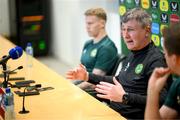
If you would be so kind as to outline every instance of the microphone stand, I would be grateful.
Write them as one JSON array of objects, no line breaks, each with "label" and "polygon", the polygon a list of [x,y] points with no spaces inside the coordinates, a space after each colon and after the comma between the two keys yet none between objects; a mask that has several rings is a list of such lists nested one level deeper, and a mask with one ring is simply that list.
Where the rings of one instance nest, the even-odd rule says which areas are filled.
[{"label": "microphone stand", "polygon": [[29,113],[29,111],[25,109],[25,104],[24,106],[25,100],[25,92],[27,88],[26,86],[23,93],[24,94],[23,97],[23,101],[22,110],[18,112],[21,114],[25,114]]},{"label": "microphone stand", "polygon": [[28,87],[33,87],[31,90],[41,87],[41,84],[37,84],[34,86],[29,86],[25,87],[23,94],[23,101],[22,110],[18,112],[21,114],[25,114],[31,112],[27,110],[25,108],[24,102],[25,104],[25,91],[26,91]]},{"label": "microphone stand", "polygon": [[[7,69],[7,65],[5,61],[2,65],[3,68],[4,80],[2,84],[3,86],[3,88],[7,88],[8,84],[7,79],[7,71],[6,73]],[[4,56],[3,55],[3,57],[4,57]]]},{"label": "microphone stand", "polygon": [[3,68],[4,79],[3,86],[5,88],[7,88],[9,83],[10,87],[14,86],[10,83],[9,82],[9,74],[13,73],[14,71],[19,70],[23,68],[23,66],[19,66],[19,67],[11,71],[7,71],[7,67],[6,62],[2,64]]}]

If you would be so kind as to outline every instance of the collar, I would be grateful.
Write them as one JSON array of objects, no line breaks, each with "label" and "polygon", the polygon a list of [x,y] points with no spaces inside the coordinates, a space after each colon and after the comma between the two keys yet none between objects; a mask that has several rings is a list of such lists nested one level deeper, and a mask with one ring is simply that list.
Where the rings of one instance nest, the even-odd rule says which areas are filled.
[{"label": "collar", "polygon": [[135,55],[142,54],[146,52],[151,48],[154,46],[153,42],[150,42],[149,44],[140,50],[134,51],[132,50],[131,52]]}]

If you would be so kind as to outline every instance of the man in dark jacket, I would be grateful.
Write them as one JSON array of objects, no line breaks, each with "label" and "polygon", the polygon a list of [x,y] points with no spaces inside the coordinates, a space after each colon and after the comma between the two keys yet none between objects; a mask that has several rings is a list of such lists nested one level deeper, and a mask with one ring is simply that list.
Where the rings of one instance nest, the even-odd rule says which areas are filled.
[{"label": "man in dark jacket", "polygon": [[[149,78],[153,71],[157,67],[165,67],[166,65],[165,59],[163,54],[151,41],[150,33],[151,19],[150,15],[145,11],[139,8],[136,8],[129,11],[123,16],[122,23],[122,30],[121,30],[123,38],[126,44],[128,49],[131,51],[125,60],[121,70],[118,76],[112,77],[114,76],[98,76],[90,73],[88,74],[82,64],[75,70],[73,70],[67,73],[67,79],[81,79],[92,83],[97,84],[95,90],[99,93],[96,95],[100,98],[108,99],[111,101],[109,106],[128,119],[144,119],[144,112],[146,103],[147,89],[148,82]],[[160,101],[162,105],[167,92],[166,93],[166,89],[162,92]]]}]

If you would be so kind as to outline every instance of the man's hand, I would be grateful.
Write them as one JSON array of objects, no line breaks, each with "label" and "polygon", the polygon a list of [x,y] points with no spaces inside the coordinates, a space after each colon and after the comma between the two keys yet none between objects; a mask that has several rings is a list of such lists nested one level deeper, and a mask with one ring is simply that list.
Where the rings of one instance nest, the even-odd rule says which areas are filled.
[{"label": "man's hand", "polygon": [[121,84],[114,78],[113,79],[114,84],[109,83],[105,82],[100,82],[100,84],[96,85],[96,86],[95,90],[99,93],[100,93],[102,94],[97,94],[97,96],[101,98],[108,99],[111,101],[118,102],[122,102],[122,97],[125,93],[125,92]]},{"label": "man's hand", "polygon": [[171,72],[169,68],[156,68],[153,72],[150,78],[148,85],[148,94],[152,94],[150,93],[155,92],[159,94],[162,89],[163,88],[170,73]]},{"label": "man's hand", "polygon": [[81,80],[88,81],[88,74],[85,67],[81,64],[76,68],[76,69],[68,71],[66,74],[66,78],[72,80]]}]

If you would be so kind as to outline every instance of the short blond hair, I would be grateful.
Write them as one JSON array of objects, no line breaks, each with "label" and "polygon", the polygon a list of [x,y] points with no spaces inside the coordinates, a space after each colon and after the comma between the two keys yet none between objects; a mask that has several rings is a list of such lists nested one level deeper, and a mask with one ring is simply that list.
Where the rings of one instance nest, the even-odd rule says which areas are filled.
[{"label": "short blond hair", "polygon": [[105,20],[103,21],[107,21],[107,16],[105,10],[102,8],[90,8],[92,9],[88,9],[85,13],[84,12],[85,16],[92,16],[93,15],[98,17],[99,18]]}]

